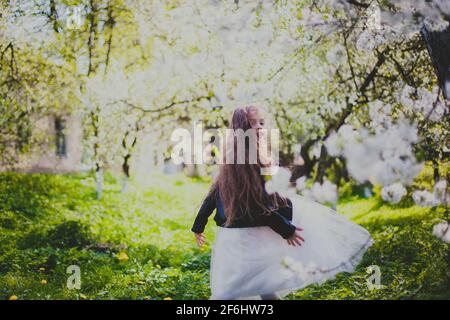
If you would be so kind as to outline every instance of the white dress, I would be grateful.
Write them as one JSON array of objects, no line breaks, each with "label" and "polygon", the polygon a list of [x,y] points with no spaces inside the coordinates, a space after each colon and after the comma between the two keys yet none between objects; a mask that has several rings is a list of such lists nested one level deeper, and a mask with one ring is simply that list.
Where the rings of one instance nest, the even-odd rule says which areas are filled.
[{"label": "white dress", "polygon": [[305,241],[301,246],[288,246],[287,241],[269,227],[230,228],[218,227],[215,241],[212,248],[210,273],[211,295],[210,299],[259,299],[260,295],[276,294],[279,298],[313,283],[321,283],[332,278],[340,272],[352,272],[359,263],[367,249],[373,244],[373,240],[367,230],[327,207],[291,192],[288,196],[293,206],[293,224],[303,229],[300,233]]}]

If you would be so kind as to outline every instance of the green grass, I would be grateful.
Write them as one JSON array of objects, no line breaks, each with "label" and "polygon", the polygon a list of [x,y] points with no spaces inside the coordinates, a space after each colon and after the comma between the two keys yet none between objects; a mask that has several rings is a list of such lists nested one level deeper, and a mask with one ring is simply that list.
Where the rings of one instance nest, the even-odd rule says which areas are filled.
[{"label": "green grass", "polygon": [[[208,188],[208,182],[192,179],[179,175],[170,176],[154,175],[142,183],[132,182],[127,193],[120,193],[120,183],[111,176],[107,175],[103,200],[95,200],[94,179],[88,174],[61,175],[1,173],[0,178],[0,299],[7,299],[14,294],[20,299],[161,299],[169,297],[173,299],[209,299],[209,275],[210,247],[214,238],[215,226],[211,218],[206,230],[207,244],[202,250],[197,248],[190,229],[197,210]],[[290,295],[286,299],[419,299],[450,298],[450,268],[449,247],[431,234],[433,224],[449,215],[444,208],[418,208],[406,200],[399,206],[385,205],[376,197],[369,199],[349,198],[342,200],[337,210],[366,227],[377,241],[369,250],[359,268],[353,274],[342,274],[320,286],[314,285]],[[383,289],[368,291],[365,268],[370,265],[379,265]],[[65,268],[77,264],[81,269],[81,290],[69,290],[66,286],[68,275]],[[129,259],[118,260],[118,253],[125,253]]]}]

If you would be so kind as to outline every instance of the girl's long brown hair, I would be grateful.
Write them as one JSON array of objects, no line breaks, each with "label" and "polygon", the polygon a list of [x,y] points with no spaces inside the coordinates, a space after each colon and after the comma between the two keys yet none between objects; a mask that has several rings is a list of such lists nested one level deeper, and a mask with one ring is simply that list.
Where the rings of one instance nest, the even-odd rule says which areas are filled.
[{"label": "girl's long brown hair", "polygon": [[[257,142],[258,158],[257,164],[250,164],[248,153],[249,153],[249,140],[246,136],[245,159],[245,164],[226,164],[225,157],[227,153],[227,143],[223,155],[224,158],[220,168],[219,174],[212,187],[210,192],[218,191],[222,202],[227,220],[224,226],[229,226],[235,221],[247,216],[253,219],[258,215],[265,214],[269,214],[280,207],[288,205],[287,199],[276,193],[270,195],[265,191],[264,184],[265,182],[261,173],[260,169],[264,166],[260,160],[260,155],[259,142]],[[230,129],[236,130],[241,129],[245,131],[251,128],[248,118],[249,111],[257,111],[257,107],[253,106],[235,108],[230,123]],[[234,156],[237,152],[237,138],[234,136]]]}]

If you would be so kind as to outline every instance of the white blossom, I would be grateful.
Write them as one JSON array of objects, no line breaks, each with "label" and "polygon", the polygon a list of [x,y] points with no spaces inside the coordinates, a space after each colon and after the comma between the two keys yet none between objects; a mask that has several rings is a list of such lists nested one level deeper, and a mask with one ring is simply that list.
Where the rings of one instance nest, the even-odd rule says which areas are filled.
[{"label": "white blossom", "polygon": [[334,205],[336,204],[338,199],[337,186],[327,180],[325,180],[322,185],[318,182],[315,182],[312,187],[310,191],[310,196],[316,201],[320,203],[330,203]]},{"label": "white blossom", "polygon": [[450,193],[447,188],[447,181],[445,180],[439,180],[435,185],[433,189],[433,193],[436,200],[445,205],[450,203]]},{"label": "white blossom", "polygon": [[401,92],[399,96],[399,100],[403,106],[404,105],[406,107],[411,108],[414,106],[414,102],[412,98],[411,98],[414,93],[415,93],[415,89],[412,87],[408,85],[405,85]]},{"label": "white blossom", "polygon": [[392,106],[389,104],[385,104],[379,100],[378,100],[371,102],[368,104],[369,108],[369,115],[371,119],[371,126],[375,128],[387,127],[387,126],[391,125],[391,112]]},{"label": "white blossom", "polygon": [[303,176],[299,178],[296,181],[296,189],[299,191],[301,191],[305,189],[306,188],[307,178],[306,176]]},{"label": "white blossom", "polygon": [[425,117],[435,122],[440,121],[447,111],[447,109],[444,103],[438,99],[439,88],[440,87],[436,86],[430,91],[423,88],[415,89],[409,86],[405,86],[399,96],[400,102],[406,107],[415,112],[421,113]]},{"label": "white blossom", "polygon": [[403,185],[399,183],[396,183],[391,185],[383,187],[382,192],[381,190],[381,195],[383,199],[384,200],[395,204],[399,203],[402,198],[407,194],[407,192]]},{"label": "white blossom", "polygon": [[432,234],[437,237],[443,241],[447,243],[450,243],[450,227],[448,222],[442,222],[433,226],[433,229]]},{"label": "white blossom", "polygon": [[445,20],[440,17],[440,15],[438,16],[432,18],[434,19],[427,17],[424,19],[424,23],[429,31],[442,31],[448,28],[449,24],[448,21]]},{"label": "white blossom", "polygon": [[436,122],[440,121],[447,111],[447,109],[443,102],[439,101],[438,101],[434,104],[429,106],[429,108],[425,109],[424,114],[432,121]]},{"label": "white blossom", "polygon": [[321,153],[322,144],[319,142],[318,142],[314,144],[311,149],[310,154],[313,157],[318,158],[320,157]]},{"label": "white blossom", "polygon": [[344,125],[339,129],[338,133],[333,132],[325,141],[325,146],[328,152],[332,156],[338,156],[343,155],[344,151],[346,145],[355,143],[356,139],[357,139],[358,133],[351,125]]},{"label": "white blossom", "polygon": [[325,145],[327,149],[328,154],[329,154],[334,157],[340,156],[342,154],[344,147],[344,145],[340,143],[343,140],[340,140],[338,134],[334,132],[329,135],[329,136],[325,141]]},{"label": "white blossom", "polygon": [[358,37],[356,44],[357,49],[361,51],[370,52],[375,48],[376,44],[375,42],[368,31],[366,30],[367,31],[363,31]]},{"label": "white blossom", "polygon": [[301,12],[301,15],[300,24],[304,26],[312,27],[320,25],[324,23],[323,17],[322,14],[321,14],[317,12],[311,11],[311,9],[307,7],[304,7]]},{"label": "white blossom", "polygon": [[412,144],[418,141],[417,128],[405,121],[400,121],[399,123],[390,127],[377,130],[376,134],[370,134],[365,130],[360,130],[359,135],[360,139],[352,141],[354,143],[346,143],[344,146],[343,154],[347,161],[347,168],[354,179],[361,183],[368,181],[385,186],[398,182],[406,185],[410,185],[415,177],[418,175],[422,168],[422,164],[417,163],[412,148]]},{"label": "white blossom", "polygon": [[332,48],[327,52],[326,57],[329,63],[335,65],[342,64],[340,63],[344,62],[346,57],[346,53],[345,48],[340,44],[338,44]]},{"label": "white blossom", "polygon": [[438,202],[434,195],[428,191],[426,190],[418,190],[413,192],[412,196],[414,201],[416,205],[423,207],[431,207],[435,206],[439,203]]},{"label": "white blossom", "polygon": [[273,194],[273,193],[277,192],[280,194],[285,194],[289,187],[290,183],[291,172],[286,168],[280,167],[278,167],[278,169],[275,174],[272,175],[270,180],[265,184],[266,190],[269,194]]}]

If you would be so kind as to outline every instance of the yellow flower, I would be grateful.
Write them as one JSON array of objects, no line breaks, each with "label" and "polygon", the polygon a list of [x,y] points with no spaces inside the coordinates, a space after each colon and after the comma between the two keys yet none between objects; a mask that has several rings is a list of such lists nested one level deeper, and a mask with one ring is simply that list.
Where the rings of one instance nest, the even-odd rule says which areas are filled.
[{"label": "yellow flower", "polygon": [[9,297],[9,300],[16,300],[19,298],[15,295],[13,295]]},{"label": "yellow flower", "polygon": [[43,281],[42,279],[40,283],[43,285],[46,285],[47,284],[47,280],[43,279]]},{"label": "yellow flower", "polygon": [[120,252],[117,256],[117,258],[120,262],[129,260],[129,259],[128,255],[124,252]]},{"label": "yellow flower", "polygon": [[172,300],[172,298],[170,297],[166,297],[162,300]]}]

